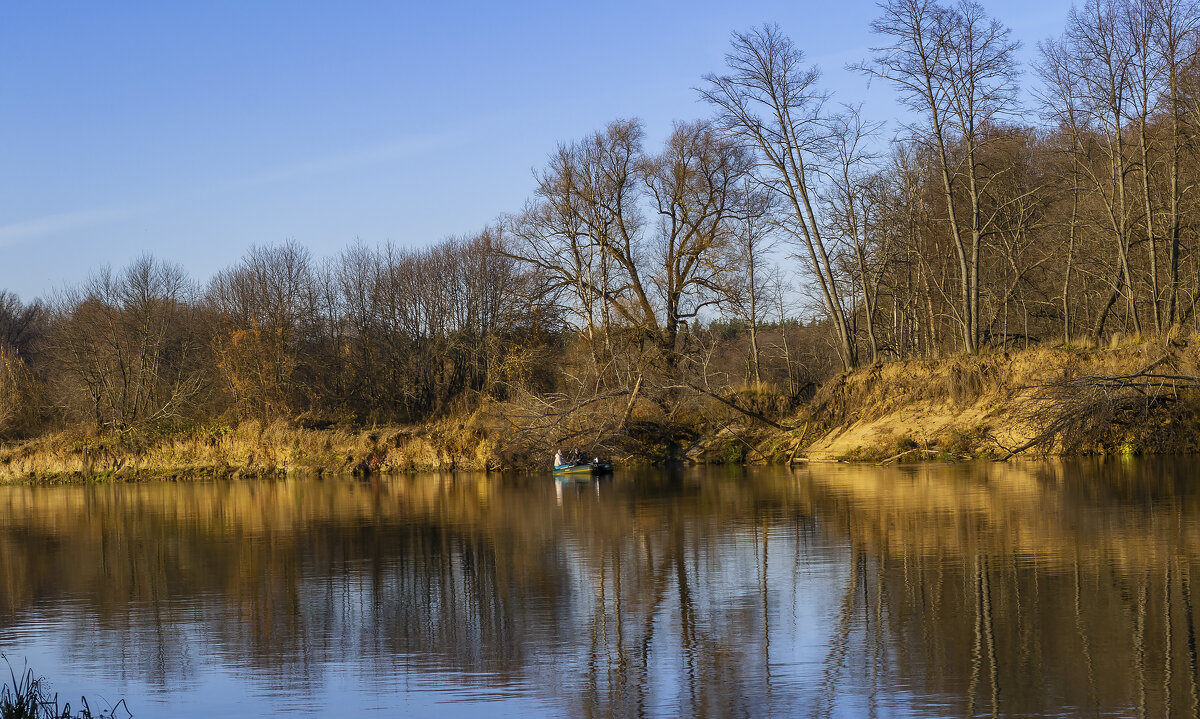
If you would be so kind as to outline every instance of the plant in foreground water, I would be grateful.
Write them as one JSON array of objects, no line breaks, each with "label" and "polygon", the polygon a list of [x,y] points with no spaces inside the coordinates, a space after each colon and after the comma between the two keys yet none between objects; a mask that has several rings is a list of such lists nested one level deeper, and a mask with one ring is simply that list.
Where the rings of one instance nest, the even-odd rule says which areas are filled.
[{"label": "plant in foreground water", "polygon": [[[11,684],[6,684],[0,687],[0,719],[110,719],[118,716],[133,717],[123,699],[109,709],[93,712],[86,698],[81,698],[82,708],[73,711],[69,702],[60,707],[57,694],[52,695],[45,678],[35,676],[33,670],[26,667],[19,677],[9,663]],[[0,654],[7,664],[7,658]]]}]

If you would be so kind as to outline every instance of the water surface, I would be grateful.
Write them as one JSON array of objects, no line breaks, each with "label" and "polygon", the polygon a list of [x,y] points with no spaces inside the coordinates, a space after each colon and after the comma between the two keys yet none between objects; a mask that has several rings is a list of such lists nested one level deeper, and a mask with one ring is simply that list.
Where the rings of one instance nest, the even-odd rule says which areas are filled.
[{"label": "water surface", "polygon": [[609,480],[558,485],[549,476],[465,475],[0,488],[0,648],[18,668],[26,660],[65,697],[125,697],[137,716],[214,717],[371,713],[452,716],[1134,716],[1197,715],[1200,695],[1191,571],[1200,571],[1200,492],[1194,460],[1113,463],[1042,463],[875,468],[850,466],[621,472]]}]

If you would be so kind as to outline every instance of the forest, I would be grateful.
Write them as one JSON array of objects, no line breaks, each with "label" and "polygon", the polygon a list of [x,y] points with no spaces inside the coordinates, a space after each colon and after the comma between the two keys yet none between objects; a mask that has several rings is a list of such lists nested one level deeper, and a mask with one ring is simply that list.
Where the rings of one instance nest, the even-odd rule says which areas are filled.
[{"label": "forest", "polygon": [[877,45],[853,69],[896,92],[904,114],[894,127],[870,121],[823,89],[821,73],[777,25],[733,32],[724,65],[697,79],[708,116],[675,124],[662,146],[649,146],[639,119],[615,119],[589,136],[555,145],[536,174],[534,196],[477,233],[426,245],[353,243],[332,257],[316,257],[296,241],[255,246],[236,264],[203,281],[164,258],[148,255],[31,301],[0,289],[0,440],[22,440],[68,429],[123,436],[181,430],[208,423],[282,422],[317,428],[477,420],[535,451],[562,443],[625,447],[692,437],[720,417],[738,416],[777,427],[832,376],[878,363],[1003,352],[1038,346],[1102,346],[1121,338],[1183,339],[1199,331],[1200,261],[1196,239],[1200,208],[1200,5],[1189,0],[1088,0],[1070,11],[1061,35],[1038,44],[1032,66],[1022,67],[1010,29],[974,1],[887,0],[870,23]]}]

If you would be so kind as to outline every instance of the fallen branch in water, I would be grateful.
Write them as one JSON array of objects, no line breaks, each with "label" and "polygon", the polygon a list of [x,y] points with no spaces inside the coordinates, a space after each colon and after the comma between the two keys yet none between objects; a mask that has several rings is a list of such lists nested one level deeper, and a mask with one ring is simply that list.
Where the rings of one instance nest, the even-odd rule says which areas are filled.
[{"label": "fallen branch in water", "polygon": [[794,461],[797,452],[803,443],[809,424],[808,422],[805,422],[804,426],[799,436],[794,442],[790,453],[787,462],[790,466]]},{"label": "fallen branch in water", "polygon": [[879,462],[874,466],[885,466],[907,455],[918,452],[921,452],[933,455],[937,455],[940,451],[921,448],[918,447],[907,450]]}]

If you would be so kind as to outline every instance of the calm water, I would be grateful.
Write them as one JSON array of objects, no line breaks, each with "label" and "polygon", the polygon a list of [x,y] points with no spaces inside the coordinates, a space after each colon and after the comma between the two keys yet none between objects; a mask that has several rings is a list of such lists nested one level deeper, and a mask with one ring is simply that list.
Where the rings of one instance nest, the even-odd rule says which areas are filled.
[{"label": "calm water", "polygon": [[456,476],[0,488],[0,648],[18,668],[25,659],[65,697],[125,697],[137,716],[225,717],[377,711],[418,716],[1122,716],[1198,715],[1200,680],[1191,574],[1200,575],[1200,483],[1195,460],[1169,462],[984,465],[876,469],[844,466],[625,473],[601,482],[558,486],[547,476]]}]

